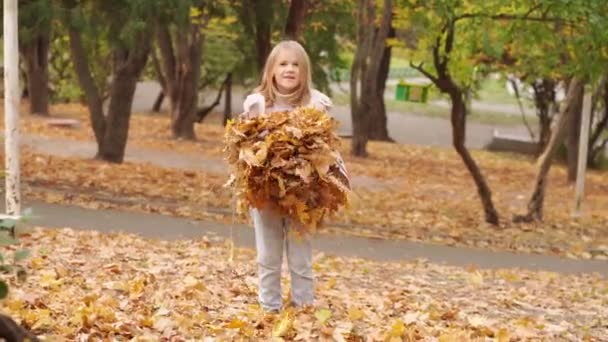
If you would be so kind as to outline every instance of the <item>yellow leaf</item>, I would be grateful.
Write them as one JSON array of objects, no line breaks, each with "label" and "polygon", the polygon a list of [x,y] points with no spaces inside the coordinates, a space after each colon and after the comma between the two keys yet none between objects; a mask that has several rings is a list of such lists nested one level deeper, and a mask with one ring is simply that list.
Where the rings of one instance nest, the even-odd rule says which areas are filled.
[{"label": "yellow leaf", "polygon": [[365,313],[361,310],[357,308],[350,308],[348,312],[348,316],[349,320],[354,321],[362,319],[365,317]]},{"label": "yellow leaf", "polygon": [[497,342],[509,342],[510,340],[510,336],[508,332],[505,328],[501,328],[497,334]]},{"label": "yellow leaf", "polygon": [[244,321],[237,318],[236,318],[224,325],[225,328],[232,329],[239,329],[245,327],[247,324],[248,323]]},{"label": "yellow leaf", "polygon": [[328,281],[326,285],[327,290],[328,289],[332,289],[335,285],[336,283],[336,279],[333,277],[331,277]]},{"label": "yellow leaf", "polygon": [[131,298],[138,297],[142,295],[145,288],[145,280],[142,278],[137,278],[129,283],[129,293],[131,297]]},{"label": "yellow leaf", "polygon": [[285,337],[290,331],[293,327],[294,316],[290,311],[286,311],[274,326],[272,330],[272,337]]},{"label": "yellow leaf", "polygon": [[468,278],[468,282],[473,285],[477,286],[481,286],[484,282],[484,279],[483,274],[478,271],[476,271],[474,272],[469,274]]},{"label": "yellow leaf", "polygon": [[314,315],[321,324],[325,324],[331,317],[332,314],[330,310],[326,309],[319,309],[321,310],[317,310]]},{"label": "yellow leaf", "polygon": [[390,337],[402,337],[405,331],[405,325],[401,319],[397,319],[393,325],[388,333],[389,338]]},{"label": "yellow leaf", "polygon": [[190,10],[190,17],[193,18],[199,17],[202,13],[202,12],[199,8],[195,7],[191,7]]},{"label": "yellow leaf", "polygon": [[257,161],[258,164],[256,165],[262,165],[266,160],[268,153],[268,146],[266,143],[262,142],[258,145],[259,149],[255,154],[255,157]]}]

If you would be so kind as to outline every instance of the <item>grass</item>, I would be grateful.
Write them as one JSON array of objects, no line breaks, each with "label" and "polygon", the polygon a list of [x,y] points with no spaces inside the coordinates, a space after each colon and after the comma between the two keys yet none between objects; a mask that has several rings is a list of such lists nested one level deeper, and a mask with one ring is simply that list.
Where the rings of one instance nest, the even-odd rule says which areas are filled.
[{"label": "grass", "polygon": [[497,79],[499,80],[490,77],[481,82],[481,87],[477,94],[477,100],[484,102],[493,103],[508,104],[517,105],[517,100],[513,95],[509,94],[506,88],[506,82],[503,78]]}]

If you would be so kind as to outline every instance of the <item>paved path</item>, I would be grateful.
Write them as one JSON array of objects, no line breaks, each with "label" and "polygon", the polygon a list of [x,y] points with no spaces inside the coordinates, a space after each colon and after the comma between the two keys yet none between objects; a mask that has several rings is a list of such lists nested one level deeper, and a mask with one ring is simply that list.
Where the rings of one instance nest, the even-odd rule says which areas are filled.
[{"label": "paved path", "polygon": [[[533,270],[541,270],[565,273],[581,273],[596,272],[608,278],[608,262],[595,260],[571,260],[550,256],[527,254],[517,254],[509,252],[497,252],[465,247],[453,247],[405,241],[395,241],[346,236],[323,235],[315,239],[313,246],[315,250],[330,255],[365,258],[380,261],[411,260],[421,258],[437,263],[464,267],[474,265],[481,268],[519,268]],[[29,224],[50,227],[69,227],[77,229],[92,229],[104,232],[120,231],[137,234],[145,237],[171,240],[195,238],[206,236],[230,237],[230,225],[213,222],[198,221],[155,214],[136,213],[113,210],[94,210],[71,206],[25,201],[24,208],[32,208],[35,217]],[[252,229],[247,226],[237,224],[232,227],[235,245],[254,249],[254,237]],[[5,209],[0,204],[0,209]]]}]

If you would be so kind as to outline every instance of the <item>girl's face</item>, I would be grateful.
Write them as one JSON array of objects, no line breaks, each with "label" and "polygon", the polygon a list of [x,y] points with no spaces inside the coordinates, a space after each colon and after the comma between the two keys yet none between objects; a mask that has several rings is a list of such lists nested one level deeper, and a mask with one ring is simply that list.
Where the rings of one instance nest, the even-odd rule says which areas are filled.
[{"label": "girl's face", "polygon": [[296,52],[291,49],[281,49],[278,54],[275,66],[273,76],[275,83],[280,93],[285,94],[289,94],[296,90],[300,84],[301,80],[300,75],[300,62]]}]

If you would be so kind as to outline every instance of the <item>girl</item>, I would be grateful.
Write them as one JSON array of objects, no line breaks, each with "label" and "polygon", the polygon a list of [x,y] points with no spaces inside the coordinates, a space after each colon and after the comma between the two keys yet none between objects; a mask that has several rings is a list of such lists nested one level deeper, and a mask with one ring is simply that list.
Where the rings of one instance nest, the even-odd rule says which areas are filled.
[{"label": "girl", "polygon": [[[289,230],[290,220],[278,214],[271,204],[261,209],[251,208],[250,213],[254,223],[259,279],[259,300],[263,309],[270,312],[279,311],[282,305],[280,280],[284,246],[291,277],[291,290],[292,304],[296,306],[309,305],[313,303],[313,282],[311,237],[307,235],[297,235]],[[296,41],[283,41],[276,45],[269,54],[263,72],[261,83],[244,101],[244,116],[253,117],[261,113],[269,113],[292,110],[299,106],[310,106],[326,111],[331,107],[332,103],[328,97],[320,92],[311,88],[311,75],[309,58],[303,47]],[[337,163],[343,175],[348,179],[343,163],[340,159]]]}]

